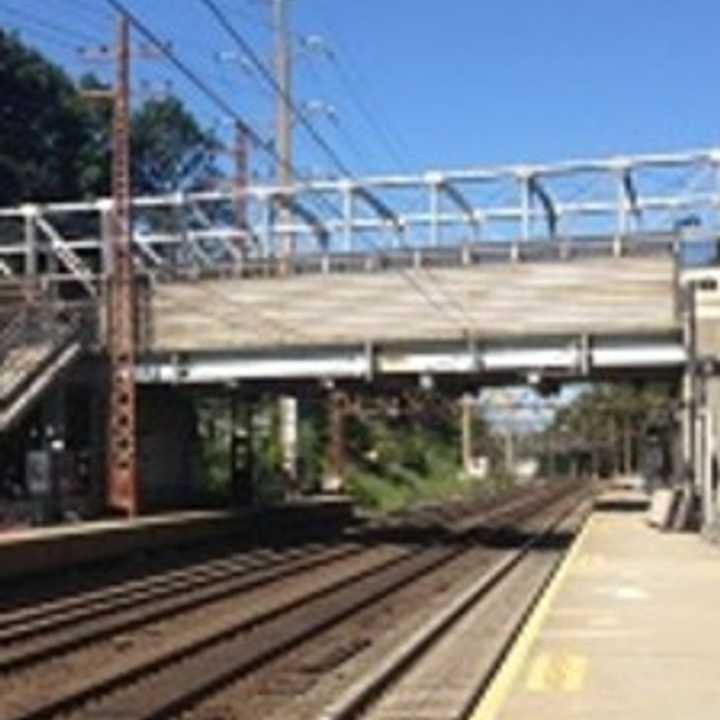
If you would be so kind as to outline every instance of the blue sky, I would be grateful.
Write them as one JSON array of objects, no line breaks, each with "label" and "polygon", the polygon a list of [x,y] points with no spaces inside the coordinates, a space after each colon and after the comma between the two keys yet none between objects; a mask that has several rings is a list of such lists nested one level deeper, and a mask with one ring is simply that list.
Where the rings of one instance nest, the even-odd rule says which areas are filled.
[{"label": "blue sky", "polygon": [[[709,0],[592,0],[448,0],[444,3],[425,0],[290,0],[295,36],[320,33],[336,55],[335,63],[299,52],[296,63],[297,102],[323,100],[337,108],[338,126],[318,115],[313,121],[355,173],[557,160],[622,153],[684,149],[720,144],[716,75],[720,60],[716,29],[720,24],[720,5]],[[180,55],[265,136],[272,132],[271,97],[258,78],[245,72],[238,61],[217,62],[214,54],[236,49],[198,0],[127,0],[127,4],[162,38],[171,40]],[[22,36],[76,73],[93,68],[77,60],[76,46],[112,41],[112,19],[103,0],[0,0],[0,24],[21,29]],[[265,58],[271,50],[270,11],[266,0],[217,0],[229,17]],[[136,64],[135,86],[159,84],[169,79],[206,124],[221,123],[221,114],[180,80],[165,63],[143,61]],[[305,171],[328,172],[332,164],[298,131],[296,164]]]}]

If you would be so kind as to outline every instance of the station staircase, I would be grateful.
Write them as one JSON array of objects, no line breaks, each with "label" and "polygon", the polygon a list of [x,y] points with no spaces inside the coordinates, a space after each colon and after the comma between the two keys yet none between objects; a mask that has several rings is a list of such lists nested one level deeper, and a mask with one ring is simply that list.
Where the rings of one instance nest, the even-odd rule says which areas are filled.
[{"label": "station staircase", "polygon": [[82,314],[69,311],[58,303],[50,302],[43,293],[24,283],[4,281],[0,285],[0,432],[8,430],[24,416],[82,354],[85,346],[85,325]]}]

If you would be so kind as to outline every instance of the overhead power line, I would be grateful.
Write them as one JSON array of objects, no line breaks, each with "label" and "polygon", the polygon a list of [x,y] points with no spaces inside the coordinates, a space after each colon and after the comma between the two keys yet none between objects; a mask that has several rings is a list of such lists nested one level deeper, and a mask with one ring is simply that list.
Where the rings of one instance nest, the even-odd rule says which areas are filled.
[{"label": "overhead power line", "polygon": [[[294,101],[283,88],[254,50],[250,43],[236,29],[226,15],[218,6],[215,0],[200,0],[216,19],[221,26],[234,40],[260,74],[270,84],[277,96],[283,100],[298,122],[302,124],[315,142],[325,153],[341,174],[353,180],[357,180],[353,172],[345,164],[332,147],[312,124]],[[436,286],[448,304],[453,307],[471,324],[471,319],[464,308],[454,298],[449,295],[444,287],[429,271],[427,275]],[[402,273],[415,287],[422,287],[412,276]],[[425,291],[420,290],[427,300],[429,297]],[[378,249],[377,244],[373,243],[374,249]],[[406,242],[402,241],[403,246],[407,248]]]},{"label": "overhead power line", "polygon": [[33,24],[48,31],[61,35],[63,37],[70,37],[77,38],[85,42],[97,43],[97,37],[88,34],[84,32],[37,16],[33,14],[7,5],[3,5],[0,11],[11,16]]},{"label": "overhead power line", "polygon": [[[246,134],[256,148],[260,149],[272,157],[279,163],[283,162],[276,152],[272,143],[265,141],[225,99],[179,58],[173,48],[163,41],[120,0],[105,0],[117,12],[125,15],[131,24],[146,40],[157,48],[160,52],[182,76],[197,88],[223,112],[235,120],[239,128]],[[433,309],[445,317],[448,317],[448,308],[444,307],[428,293],[418,279],[403,270],[399,270],[400,274],[419,292]],[[440,288],[447,301],[467,317],[466,311]],[[387,253],[376,243],[366,240],[379,256],[387,258]],[[329,206],[338,217],[342,217],[340,210],[324,196],[320,196],[323,202]],[[342,171],[355,180],[353,173],[340,162]],[[285,163],[294,176],[298,176],[296,169],[291,163]],[[253,51],[255,58],[263,67],[266,73],[269,72]],[[465,332],[467,327],[461,322],[461,329]],[[276,80],[270,75],[274,86]],[[313,127],[314,134],[319,135]],[[233,37],[238,33],[234,31]],[[322,139],[323,145],[327,143]]]},{"label": "overhead power line", "polygon": [[291,110],[295,118],[306,130],[315,142],[327,155],[339,171],[345,175],[352,177],[352,173],[338,154],[312,124],[290,96],[281,86],[251,45],[236,29],[224,13],[213,0],[199,0],[212,14],[223,28],[234,40],[261,76],[270,84],[274,91],[286,104]]}]

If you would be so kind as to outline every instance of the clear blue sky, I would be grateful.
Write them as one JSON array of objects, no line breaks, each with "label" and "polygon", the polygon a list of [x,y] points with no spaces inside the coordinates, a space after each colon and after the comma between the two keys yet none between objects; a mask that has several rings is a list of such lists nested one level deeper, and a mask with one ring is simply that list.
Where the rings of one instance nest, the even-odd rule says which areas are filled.
[{"label": "clear blue sky", "polygon": [[[355,172],[465,166],[512,162],[554,161],[579,157],[692,148],[720,144],[720,124],[717,76],[720,65],[720,4],[707,0],[466,0],[290,0],[296,35],[321,33],[337,55],[339,66],[317,58],[297,57],[297,100],[324,100],[337,107],[339,127],[318,116],[317,126]],[[235,48],[198,0],[127,0],[127,4],[164,39],[172,40],[178,52],[266,136],[271,130],[270,96],[257,79],[245,73],[237,62],[218,63],[212,53]],[[75,72],[91,68],[79,62],[73,49],[92,40],[111,43],[112,23],[104,0],[0,0],[0,24],[21,28],[23,36]],[[233,22],[266,58],[271,50],[270,10],[265,0],[217,0]],[[186,86],[165,64],[142,62],[136,66],[135,82],[169,79],[207,124],[221,115]],[[331,170],[331,165],[298,133],[297,164],[304,169]],[[355,99],[372,110],[372,124],[365,121]],[[375,125],[380,124],[389,140],[381,140]]]}]

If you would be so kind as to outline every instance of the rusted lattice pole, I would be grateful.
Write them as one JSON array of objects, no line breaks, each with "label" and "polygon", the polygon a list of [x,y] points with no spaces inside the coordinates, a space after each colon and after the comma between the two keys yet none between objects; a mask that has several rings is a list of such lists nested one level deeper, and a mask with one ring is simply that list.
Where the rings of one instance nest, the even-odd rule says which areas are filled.
[{"label": "rusted lattice pole", "polygon": [[135,295],[133,267],[131,253],[130,120],[130,56],[128,19],[123,14],[118,21],[117,70],[117,85],[115,89],[113,135],[113,180],[114,220],[112,237],[111,265],[108,275],[108,346],[110,361],[111,390],[108,447],[108,468],[107,489],[109,506],[135,516],[139,509],[139,493],[136,454],[135,320]]}]

